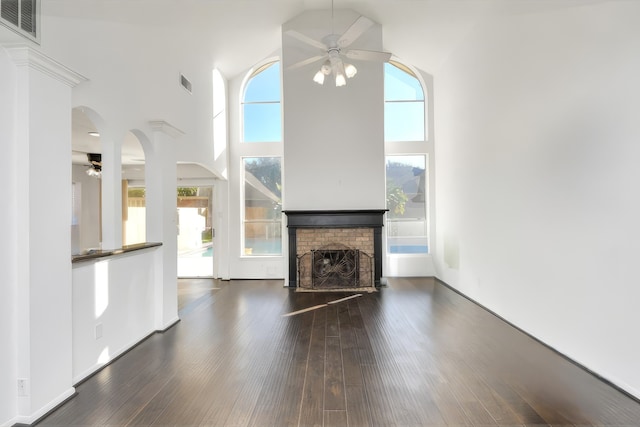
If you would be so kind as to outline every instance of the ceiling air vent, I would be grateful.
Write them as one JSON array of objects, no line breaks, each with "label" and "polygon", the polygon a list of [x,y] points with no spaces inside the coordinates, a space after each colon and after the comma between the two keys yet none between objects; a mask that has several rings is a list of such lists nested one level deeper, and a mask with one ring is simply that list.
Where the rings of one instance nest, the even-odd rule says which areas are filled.
[{"label": "ceiling air vent", "polygon": [[182,74],[180,74],[180,82],[183,88],[189,92],[191,95],[192,91],[192,85],[190,81]]},{"label": "ceiling air vent", "polygon": [[23,35],[27,35],[33,39],[37,39],[37,28],[39,8],[39,0],[0,0],[0,23],[13,30]]}]

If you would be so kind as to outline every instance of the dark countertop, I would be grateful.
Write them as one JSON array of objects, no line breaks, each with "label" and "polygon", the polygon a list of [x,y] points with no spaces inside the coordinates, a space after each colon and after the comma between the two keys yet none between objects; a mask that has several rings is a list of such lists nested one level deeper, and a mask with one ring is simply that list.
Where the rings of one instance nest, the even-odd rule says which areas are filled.
[{"label": "dark countertop", "polygon": [[119,249],[105,250],[90,250],[85,253],[74,255],[72,257],[72,263],[97,259],[110,256],[118,255],[144,249],[155,247],[162,246],[162,243],[156,242],[146,242],[141,244],[126,245]]}]

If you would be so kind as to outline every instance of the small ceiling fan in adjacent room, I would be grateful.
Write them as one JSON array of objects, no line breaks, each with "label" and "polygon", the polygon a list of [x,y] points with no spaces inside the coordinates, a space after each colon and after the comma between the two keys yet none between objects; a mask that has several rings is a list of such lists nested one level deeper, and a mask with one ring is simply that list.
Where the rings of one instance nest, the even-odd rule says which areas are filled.
[{"label": "small ceiling fan in adjacent room", "polygon": [[348,49],[348,47],[374,25],[373,21],[363,16],[358,17],[343,34],[339,35],[334,33],[334,9],[332,0],[331,11],[331,33],[319,41],[294,30],[287,30],[285,34],[319,50],[318,54],[291,65],[288,69],[294,69],[302,67],[318,62],[323,61],[319,70],[315,73],[313,80],[320,85],[324,84],[325,77],[332,74],[338,87],[346,85],[346,80],[355,76],[358,69],[352,64],[345,61],[345,59],[350,59],[363,61],[386,62],[391,58],[391,53],[379,51],[356,49]]},{"label": "small ceiling fan in adjacent room", "polygon": [[[102,162],[101,153],[92,153],[83,151],[73,150],[72,149],[73,163],[79,164],[83,164],[89,168],[86,171],[87,175],[92,176],[90,177],[100,178],[102,174]],[[79,160],[86,156],[86,161]]]}]

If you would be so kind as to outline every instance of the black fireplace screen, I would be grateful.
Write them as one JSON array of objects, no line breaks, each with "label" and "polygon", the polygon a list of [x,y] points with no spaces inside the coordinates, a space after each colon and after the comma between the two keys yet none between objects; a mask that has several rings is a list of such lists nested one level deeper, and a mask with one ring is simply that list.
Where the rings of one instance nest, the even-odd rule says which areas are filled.
[{"label": "black fireplace screen", "polygon": [[298,257],[298,285],[303,288],[322,289],[333,289],[367,287],[372,286],[372,275],[373,257],[357,249],[347,248],[332,248],[328,249],[317,249]]},{"label": "black fireplace screen", "polygon": [[337,287],[340,288],[353,286],[358,284],[359,278],[359,250],[355,249],[347,249],[345,250],[312,250],[312,287],[317,288]]}]

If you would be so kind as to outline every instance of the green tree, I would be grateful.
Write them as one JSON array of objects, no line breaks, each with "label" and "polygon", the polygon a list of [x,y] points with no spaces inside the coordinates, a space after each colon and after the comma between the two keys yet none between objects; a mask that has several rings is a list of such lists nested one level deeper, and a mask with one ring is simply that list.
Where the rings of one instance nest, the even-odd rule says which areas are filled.
[{"label": "green tree", "polygon": [[198,188],[196,187],[178,187],[177,190],[177,196],[180,197],[184,197],[197,196]]},{"label": "green tree", "polygon": [[400,216],[404,214],[405,210],[406,202],[409,200],[402,188],[396,185],[391,182],[387,182],[387,207],[392,215],[393,216]]}]

